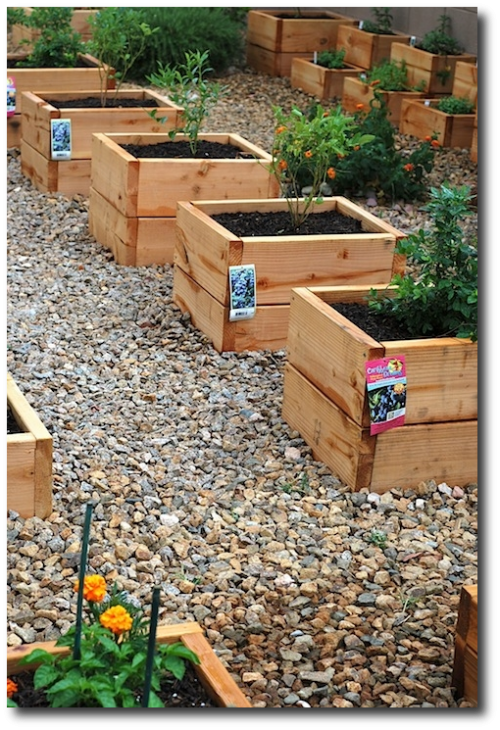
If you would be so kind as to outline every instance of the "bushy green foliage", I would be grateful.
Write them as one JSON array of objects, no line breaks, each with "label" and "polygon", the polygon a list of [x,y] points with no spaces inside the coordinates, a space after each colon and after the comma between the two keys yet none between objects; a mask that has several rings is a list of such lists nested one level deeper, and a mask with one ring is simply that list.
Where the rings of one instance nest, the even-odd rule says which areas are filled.
[{"label": "bushy green foliage", "polygon": [[474,103],[465,97],[448,96],[450,97],[444,97],[437,102],[436,107],[438,110],[448,114],[472,114],[475,109]]},{"label": "bushy green foliage", "polygon": [[363,195],[372,190],[393,201],[413,201],[424,198],[427,192],[425,177],[433,169],[435,153],[431,138],[416,145],[408,155],[396,147],[396,128],[389,122],[387,105],[380,94],[376,90],[368,112],[361,111],[355,114],[357,132],[372,135],[375,139],[342,159],[331,160],[337,174],[330,184],[334,195],[358,196]]},{"label": "bushy green foliage", "polygon": [[158,27],[159,31],[149,38],[145,49],[134,63],[130,73],[131,78],[142,83],[147,76],[156,72],[159,63],[169,66],[184,64],[186,53],[197,51],[208,51],[211,65],[215,73],[224,72],[229,66],[240,64],[244,58],[246,14],[233,13],[235,9],[216,7],[138,7],[133,9],[142,21],[153,27]]},{"label": "bushy green foliage", "polygon": [[463,52],[463,48],[456,39],[450,36],[451,18],[445,14],[440,16],[437,27],[425,34],[422,40],[416,47],[433,54],[442,55],[458,55]]},{"label": "bushy green foliage", "polygon": [[80,34],[73,30],[71,23],[74,8],[62,7],[53,7],[49,8],[35,7],[30,14],[25,13],[17,20],[22,24],[40,31],[40,35],[33,44],[33,48],[26,59],[18,63],[19,66],[38,68],[68,67],[73,68],[78,64],[78,54],[86,50]]},{"label": "bushy green foliage", "polygon": [[344,68],[344,60],[346,52],[346,49],[342,48],[343,49],[332,49],[319,52],[317,58],[317,64],[328,69],[340,69]]},{"label": "bushy green foliage", "polygon": [[359,75],[368,83],[372,86],[377,86],[377,88],[386,91],[423,91],[426,83],[422,81],[419,86],[411,87],[408,82],[407,63],[403,60],[399,63],[396,61],[387,60]]},{"label": "bushy green foliage", "polygon": [[374,311],[384,314],[389,314],[407,327],[413,337],[449,335],[477,340],[477,309],[478,301],[477,278],[477,248],[466,241],[461,225],[462,220],[471,213],[470,206],[472,200],[471,191],[468,186],[455,187],[444,182],[439,189],[431,188],[430,192],[431,200],[424,208],[431,216],[432,226],[430,230],[421,229],[398,243],[397,250],[418,264],[418,277],[396,275],[391,283],[397,287],[395,296],[377,299],[373,292],[368,304]]},{"label": "bushy green foliage", "polygon": [[371,9],[376,20],[364,20],[362,28],[364,31],[379,34],[393,34],[392,25],[393,17],[388,7],[375,7]]}]

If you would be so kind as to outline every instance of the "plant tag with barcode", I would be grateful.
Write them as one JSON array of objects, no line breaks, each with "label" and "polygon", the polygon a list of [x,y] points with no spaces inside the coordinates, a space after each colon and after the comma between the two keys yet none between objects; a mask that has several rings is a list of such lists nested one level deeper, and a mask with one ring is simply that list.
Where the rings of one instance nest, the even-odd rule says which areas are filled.
[{"label": "plant tag with barcode", "polygon": [[51,119],[51,160],[70,160],[72,153],[71,124],[71,119]]},{"label": "plant tag with barcode", "polygon": [[229,321],[235,321],[249,319],[254,317],[256,312],[256,278],[255,265],[249,264],[250,265],[229,266],[230,306]]},{"label": "plant tag with barcode", "polygon": [[406,367],[404,354],[365,362],[368,404],[370,417],[370,436],[404,424],[406,409]]}]

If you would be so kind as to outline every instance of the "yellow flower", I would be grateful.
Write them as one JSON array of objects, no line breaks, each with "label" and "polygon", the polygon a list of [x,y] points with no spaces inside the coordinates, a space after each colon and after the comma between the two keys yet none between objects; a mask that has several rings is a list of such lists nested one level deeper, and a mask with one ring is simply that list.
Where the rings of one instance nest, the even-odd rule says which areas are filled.
[{"label": "yellow flower", "polygon": [[7,678],[7,697],[10,698],[18,691],[18,687],[16,683],[12,680],[9,678]]},{"label": "yellow flower", "polygon": [[311,150],[308,150],[304,153],[306,158],[311,158],[313,153],[312,154]]},{"label": "yellow flower", "polygon": [[101,614],[100,618],[100,622],[102,626],[111,630],[114,634],[119,635],[131,629],[132,625],[132,618],[125,608],[122,606],[118,605],[111,607]]},{"label": "yellow flower", "polygon": [[[106,594],[106,583],[104,578],[99,575],[92,575],[84,577],[84,582],[83,595],[85,600],[98,603],[102,602]],[[79,585],[79,581],[77,581],[74,587],[75,592],[78,592]]]},{"label": "yellow flower", "polygon": [[328,177],[333,180],[336,176],[336,172],[334,168],[333,167],[329,167],[331,168],[328,168],[327,173]]}]

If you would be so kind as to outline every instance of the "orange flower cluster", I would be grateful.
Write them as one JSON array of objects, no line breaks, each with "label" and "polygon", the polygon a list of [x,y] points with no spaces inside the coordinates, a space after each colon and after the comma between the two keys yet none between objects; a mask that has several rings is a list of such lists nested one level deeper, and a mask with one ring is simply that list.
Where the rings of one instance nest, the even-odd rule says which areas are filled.
[{"label": "orange flower cluster", "polygon": [[414,169],[414,165],[411,163],[406,163],[408,164],[404,165],[404,169],[409,172],[410,172]]},{"label": "orange flower cluster", "polygon": [[333,167],[329,167],[331,168],[328,168],[327,173],[328,177],[333,180],[336,176],[336,172],[334,168]]},{"label": "orange flower cluster", "polygon": [[425,141],[429,142],[433,139],[432,138],[430,135],[426,135],[424,139],[425,139]]},{"label": "orange flower cluster", "polygon": [[276,134],[280,134],[286,130],[286,128],[283,124],[276,129]]},{"label": "orange flower cluster", "polygon": [[311,158],[313,154],[311,150],[307,150],[304,154],[305,154],[305,157],[309,159],[310,158]]},{"label": "orange flower cluster", "polygon": [[278,169],[284,171],[282,170],[286,170],[288,166],[286,161],[283,159],[278,162]]},{"label": "orange flower cluster", "polygon": [[435,148],[437,148],[441,146],[438,140],[433,139],[435,140],[432,140],[431,145]]},{"label": "orange flower cluster", "polygon": [[7,678],[7,697],[10,698],[18,691],[18,687],[16,683],[12,680],[9,678]]},{"label": "orange flower cluster", "polygon": [[[102,602],[106,594],[106,583],[104,578],[99,575],[92,575],[84,577],[84,582],[83,595],[86,601],[99,603]],[[74,587],[75,592],[78,592],[79,586],[79,581],[77,581]]]},{"label": "orange flower cluster", "polygon": [[356,109],[361,110],[364,108],[364,104],[363,103],[359,103],[357,104],[356,105]]},{"label": "orange flower cluster", "polygon": [[102,626],[111,630],[114,634],[119,635],[131,629],[133,621],[130,615],[123,606],[118,605],[111,607],[102,613],[100,617],[100,622]]}]

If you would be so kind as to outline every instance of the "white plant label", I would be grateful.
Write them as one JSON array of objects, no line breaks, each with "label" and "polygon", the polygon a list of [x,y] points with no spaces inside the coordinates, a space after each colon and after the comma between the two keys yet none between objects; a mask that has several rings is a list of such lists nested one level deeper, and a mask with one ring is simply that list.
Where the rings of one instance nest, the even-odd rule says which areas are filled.
[{"label": "white plant label", "polygon": [[72,153],[71,126],[71,119],[51,119],[51,160],[70,160]]},{"label": "white plant label", "polygon": [[256,278],[255,265],[229,266],[230,306],[229,321],[236,321],[254,318],[256,311]]}]

